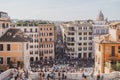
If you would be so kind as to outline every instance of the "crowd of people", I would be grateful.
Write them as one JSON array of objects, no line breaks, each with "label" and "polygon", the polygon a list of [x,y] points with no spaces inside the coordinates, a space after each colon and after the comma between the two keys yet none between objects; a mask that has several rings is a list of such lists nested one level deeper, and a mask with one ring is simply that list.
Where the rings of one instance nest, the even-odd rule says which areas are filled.
[{"label": "crowd of people", "polygon": [[11,76],[10,80],[29,80],[29,76],[28,78],[29,75],[27,71],[20,72],[19,70],[15,69],[13,71],[12,70],[10,74]]},{"label": "crowd of people", "polygon": [[[86,70],[83,68],[95,67],[93,66],[94,64],[94,60],[92,59],[69,59],[65,58],[59,59],[59,58],[57,59],[43,60],[32,62],[30,63],[31,71],[34,72],[39,72],[40,80],[45,80],[43,79],[51,80],[49,79],[55,80],[55,77],[57,73],[57,78],[59,78],[65,80],[67,79],[66,73],[75,73],[79,71],[83,71],[81,70],[84,69],[85,74],[86,72],[92,74],[93,70]],[[88,75],[84,74],[83,78],[86,78],[87,76]],[[48,74],[46,75],[48,76],[45,76],[48,71],[50,73]]]},{"label": "crowd of people", "polygon": [[78,68],[86,67],[84,68],[89,67],[94,67],[94,60],[92,59],[69,59],[65,58],[63,59],[54,59],[46,60],[48,59],[38,61],[30,62],[30,66],[32,71],[35,72],[39,70],[37,69],[41,69],[45,67],[53,67],[55,65],[61,65],[59,64],[64,65],[68,65],[69,67],[73,67],[77,69]]}]

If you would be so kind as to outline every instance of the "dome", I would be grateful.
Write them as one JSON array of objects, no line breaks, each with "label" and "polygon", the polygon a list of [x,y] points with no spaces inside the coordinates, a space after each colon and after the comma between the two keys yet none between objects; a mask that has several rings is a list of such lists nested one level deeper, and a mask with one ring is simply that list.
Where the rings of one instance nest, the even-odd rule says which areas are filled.
[{"label": "dome", "polygon": [[97,17],[97,21],[104,21],[104,16],[102,12],[103,11],[100,11]]}]

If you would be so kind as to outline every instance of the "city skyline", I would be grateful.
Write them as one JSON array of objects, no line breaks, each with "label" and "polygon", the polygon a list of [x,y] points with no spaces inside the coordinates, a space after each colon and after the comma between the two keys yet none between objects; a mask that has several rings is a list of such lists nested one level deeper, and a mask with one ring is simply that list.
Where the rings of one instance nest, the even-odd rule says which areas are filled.
[{"label": "city skyline", "polygon": [[52,20],[57,21],[55,20],[67,21],[71,20],[88,19],[93,19],[95,20],[100,10],[102,10],[103,13],[106,19],[106,17],[110,20],[119,20],[120,16],[119,15],[120,11],[118,11],[118,9],[120,6],[119,4],[120,2],[119,0],[87,0],[82,1],[80,0],[62,0],[58,1],[54,0],[19,0],[21,1],[13,0],[1,0],[0,7],[0,11],[7,12],[11,18],[12,19],[37,19],[48,20]]}]

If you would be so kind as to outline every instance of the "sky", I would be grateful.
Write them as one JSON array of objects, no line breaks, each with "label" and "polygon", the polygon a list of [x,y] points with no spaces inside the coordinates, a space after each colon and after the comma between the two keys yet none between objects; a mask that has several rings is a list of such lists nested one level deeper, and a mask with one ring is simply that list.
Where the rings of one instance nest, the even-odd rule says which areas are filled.
[{"label": "sky", "polygon": [[120,9],[119,11],[120,5],[120,0],[0,0],[0,11],[7,12],[11,19],[34,19],[47,20],[51,20],[58,21],[58,20],[62,21],[79,20],[92,19],[96,19],[97,16],[100,10],[103,12],[104,16],[110,20],[120,20]]}]

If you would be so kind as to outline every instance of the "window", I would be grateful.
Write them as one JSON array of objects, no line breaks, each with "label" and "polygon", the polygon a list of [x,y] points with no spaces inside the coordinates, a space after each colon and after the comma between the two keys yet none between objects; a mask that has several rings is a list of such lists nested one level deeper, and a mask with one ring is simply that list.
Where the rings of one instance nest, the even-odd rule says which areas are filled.
[{"label": "window", "polygon": [[35,32],[37,32],[37,29],[35,29]]},{"label": "window", "polygon": [[44,54],[48,54],[48,50],[44,50]]},{"label": "window", "polygon": [[33,57],[30,57],[30,60],[31,62],[35,60],[34,59]]},{"label": "window", "polygon": [[82,43],[78,43],[78,45],[82,45]]},{"label": "window", "polygon": [[30,45],[30,48],[33,48],[33,45]]},{"label": "window", "polygon": [[79,40],[82,40],[82,37],[79,37]]},{"label": "window", "polygon": [[3,64],[3,57],[0,57],[0,64]]},{"label": "window", "polygon": [[87,40],[87,37],[84,37],[84,40]]},{"label": "window", "polygon": [[86,58],[87,58],[87,53],[83,53],[83,57]]},{"label": "window", "polygon": [[42,38],[41,37],[40,42],[42,42]]},{"label": "window", "polygon": [[5,28],[5,23],[3,23],[2,26],[2,28]]},{"label": "window", "polygon": [[25,30],[24,28],[24,32],[27,32],[26,28]]},{"label": "window", "polygon": [[119,38],[120,40],[120,35],[118,36]]},{"label": "window", "polygon": [[30,29],[30,32],[32,32],[32,29]]},{"label": "window", "polygon": [[49,36],[53,36],[53,33],[49,33]]},{"label": "window", "polygon": [[53,59],[51,55],[49,58],[51,61]]},{"label": "window", "polygon": [[39,51],[39,56],[43,56],[43,51]]},{"label": "window", "polygon": [[39,29],[42,30],[42,28]]},{"label": "window", "polygon": [[87,47],[84,47],[83,50],[87,50]]},{"label": "window", "polygon": [[10,64],[10,57],[7,57],[7,64]]},{"label": "window", "polygon": [[120,54],[120,46],[118,46],[118,51]]},{"label": "window", "polygon": [[84,30],[87,30],[87,27],[84,27]]},{"label": "window", "polygon": [[74,35],[74,33],[72,32],[68,32],[68,35]]},{"label": "window", "polygon": [[47,36],[48,34],[49,33],[44,33],[44,36]]},{"label": "window", "polygon": [[92,58],[92,53],[89,53],[89,58]]},{"label": "window", "polygon": [[99,44],[99,51],[101,51],[101,48]]},{"label": "window", "polygon": [[92,47],[89,47],[89,50],[92,50]]},{"label": "window", "polygon": [[79,32],[79,35],[82,35],[82,32]]},{"label": "window", "polygon": [[7,23],[6,26],[7,27],[10,25]]},{"label": "window", "polygon": [[87,45],[87,43],[83,43],[83,45]]},{"label": "window", "polygon": [[82,56],[80,52],[78,55],[78,58],[81,58]]},{"label": "window", "polygon": [[0,44],[0,51],[3,51],[3,44]]},{"label": "window", "polygon": [[52,28],[49,29],[52,30]]},{"label": "window", "polygon": [[79,30],[82,30],[82,27],[79,27]]},{"label": "window", "polygon": [[73,36],[71,39],[71,41],[75,41]]},{"label": "window", "polygon": [[52,38],[50,38],[50,41],[52,41]]},{"label": "window", "polygon": [[10,51],[10,44],[7,44],[7,51]]},{"label": "window", "polygon": [[53,50],[49,50],[49,54],[53,53]]},{"label": "window", "polygon": [[45,41],[47,41],[47,38],[45,38]]},{"label": "window", "polygon": [[70,37],[67,37],[67,41],[70,41]]},{"label": "window", "polygon": [[87,35],[87,32],[84,32],[84,35]]},{"label": "window", "polygon": [[33,51],[31,51],[30,54],[31,56],[33,53]]},{"label": "window", "polygon": [[75,41],[74,38],[75,37],[67,37],[67,41]]},{"label": "window", "polygon": [[112,46],[112,47],[111,51],[112,49],[111,53],[112,51],[112,56],[115,56],[115,46]]},{"label": "window", "polygon": [[92,40],[92,37],[89,37],[89,40]]},{"label": "window", "polygon": [[78,51],[82,51],[82,47],[80,47],[79,46]]},{"label": "window", "polygon": [[38,51],[35,51],[35,54],[38,54]]},{"label": "window", "polygon": [[92,42],[90,42],[89,45],[92,45]]},{"label": "window", "polygon": [[49,44],[49,47],[53,47],[53,44]]},{"label": "window", "polygon": [[89,35],[92,35],[92,32],[89,32]]},{"label": "window", "polygon": [[28,44],[26,44],[26,50],[28,50]]},{"label": "window", "polygon": [[38,57],[36,57],[36,61],[38,61]]},{"label": "window", "polygon": [[69,27],[70,32],[71,31],[75,31],[75,28],[73,27]]},{"label": "window", "polygon": [[92,27],[89,27],[90,30],[92,30]]},{"label": "window", "polygon": [[71,43],[71,46],[74,46],[74,43]]}]

